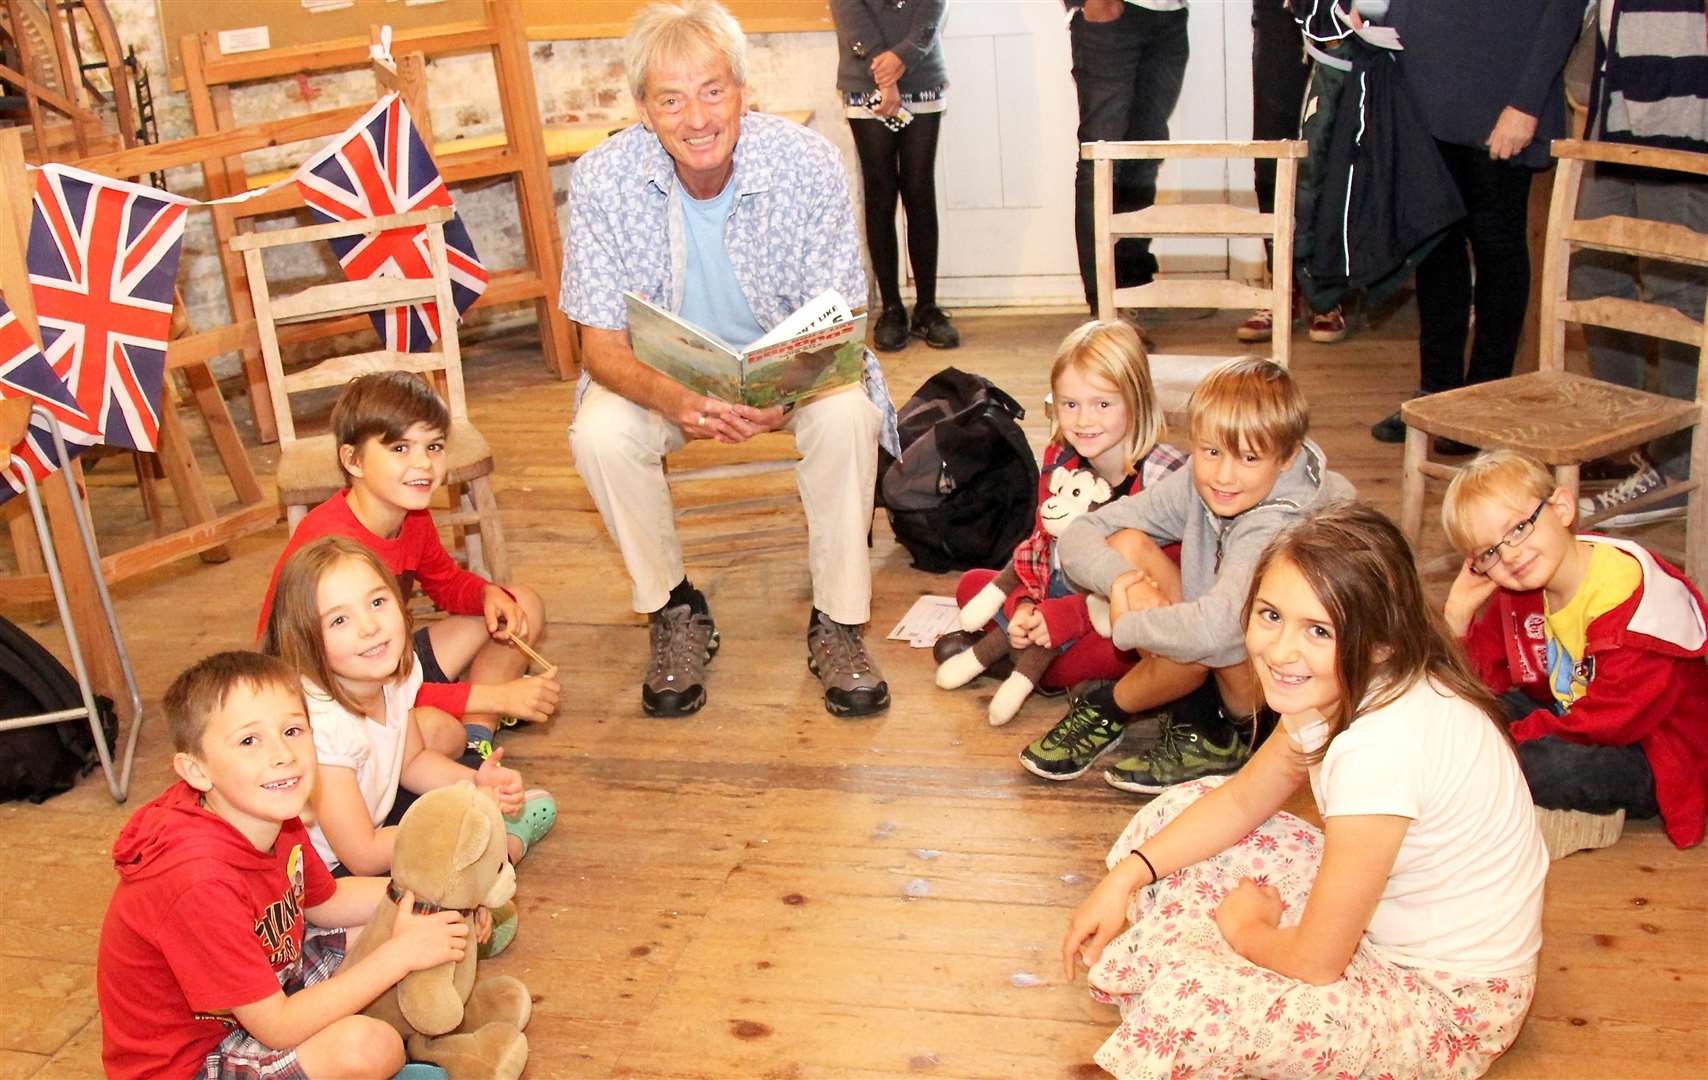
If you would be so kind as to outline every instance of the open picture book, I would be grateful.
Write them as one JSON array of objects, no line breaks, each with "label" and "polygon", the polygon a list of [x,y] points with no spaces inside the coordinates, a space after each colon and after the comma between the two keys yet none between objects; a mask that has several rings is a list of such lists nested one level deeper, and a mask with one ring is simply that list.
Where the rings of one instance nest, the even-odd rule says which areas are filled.
[{"label": "open picture book", "polygon": [[694,391],[726,401],[764,408],[794,402],[841,386],[859,383],[863,370],[866,315],[853,316],[842,297],[832,289],[816,296],[757,341],[740,350],[633,292],[625,293],[631,347],[639,360]]}]

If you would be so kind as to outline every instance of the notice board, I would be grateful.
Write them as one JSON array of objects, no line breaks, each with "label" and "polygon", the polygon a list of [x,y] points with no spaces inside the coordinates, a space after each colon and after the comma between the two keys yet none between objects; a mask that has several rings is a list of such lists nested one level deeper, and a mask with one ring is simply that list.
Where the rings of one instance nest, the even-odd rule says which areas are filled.
[{"label": "notice board", "polygon": [[[348,38],[367,38],[370,25],[388,24],[399,30],[465,22],[486,23],[486,0],[192,0],[156,0],[171,80],[176,84],[183,77],[178,43],[184,34],[210,32],[227,34],[222,51],[233,56],[232,45],[271,48],[308,45]],[[622,36],[629,19],[645,0],[504,0],[520,4],[530,39],[559,40]],[[832,30],[833,26],[827,0],[721,0],[749,33]]]}]

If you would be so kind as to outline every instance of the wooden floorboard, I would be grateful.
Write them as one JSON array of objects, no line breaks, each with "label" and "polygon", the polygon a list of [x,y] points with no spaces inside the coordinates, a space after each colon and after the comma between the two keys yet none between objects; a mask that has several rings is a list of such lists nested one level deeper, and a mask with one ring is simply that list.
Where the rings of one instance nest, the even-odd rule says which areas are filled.
[{"label": "wooden floorboard", "polygon": [[[520,869],[521,935],[492,969],[523,977],[535,997],[531,1077],[1084,1077],[1116,1014],[1059,977],[1054,955],[1067,914],[1101,873],[1101,857],[1137,804],[1096,779],[1048,785],[1019,770],[1013,755],[1061,713],[1062,701],[1032,699],[1009,727],[989,728],[989,682],[948,694],[932,687],[930,653],[881,638],[918,594],[952,592],[953,578],[915,572],[881,519],[875,528],[873,645],[892,686],[894,706],[876,719],[830,717],[804,664],[805,530],[790,473],[677,485],[690,574],[707,593],[724,635],[703,713],[670,722],[643,716],[636,688],[647,642],[620,563],[570,462],[565,434],[574,390],[542,374],[535,344],[514,335],[468,349],[470,408],[500,461],[495,481],[516,576],[543,592],[551,625],[544,651],[560,664],[566,691],[557,721],[509,736],[509,759],[560,799],[559,828]],[[1618,847],[1556,863],[1549,882],[1540,988],[1526,1032],[1490,1075],[1511,1078],[1708,1076],[1708,870],[1702,850],[1676,852],[1654,823],[1633,823]],[[0,1079],[98,1076],[100,1040],[92,965],[102,914],[115,880],[106,852],[127,815],[93,777],[45,806],[0,805]],[[285,530],[238,540],[225,564],[177,563],[119,586],[118,611],[149,702],[132,806],[152,796],[170,779],[157,700],[186,658],[251,643],[256,609]],[[1366,428],[1394,407],[1415,379],[1415,320],[1404,310],[1334,348],[1298,342],[1295,369],[1313,405],[1313,434],[1366,498],[1391,512],[1397,505],[1400,448],[1372,443]],[[914,347],[883,359],[898,400],[946,363],[988,374],[1029,408],[1025,431],[1039,447],[1048,433],[1041,406],[1053,346],[1078,319],[1065,314],[962,319],[958,353]],[[115,457],[89,474],[104,543],[115,545],[146,530],[126,460]],[[1231,318],[1155,324],[1159,351],[1236,353]],[[683,469],[743,459],[720,447],[694,446],[672,460]],[[24,624],[58,649],[54,627],[24,617]],[[1446,550],[1432,518],[1426,556]],[[257,466],[270,476],[274,451],[257,449]],[[776,439],[760,453],[787,457],[788,441]]]}]

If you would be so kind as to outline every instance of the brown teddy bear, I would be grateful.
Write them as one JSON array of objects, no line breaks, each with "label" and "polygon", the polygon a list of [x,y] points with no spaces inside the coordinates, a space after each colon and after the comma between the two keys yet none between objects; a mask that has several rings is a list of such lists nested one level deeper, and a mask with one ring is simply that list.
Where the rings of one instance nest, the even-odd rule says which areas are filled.
[{"label": "brown teddy bear", "polygon": [[531,999],[527,988],[514,977],[502,976],[476,981],[477,951],[473,946],[475,908],[503,906],[515,892],[515,875],[507,860],[505,823],[496,804],[467,780],[423,794],[403,816],[395,841],[391,882],[385,897],[349,955],[350,963],[373,951],[391,937],[403,893],[413,891],[417,912],[460,910],[470,924],[470,945],[461,961],[408,974],[364,1011],[391,1024],[406,1039],[410,1059],[440,1065],[452,1080],[518,1080],[527,1061],[528,1047],[523,1031],[531,1015]]}]

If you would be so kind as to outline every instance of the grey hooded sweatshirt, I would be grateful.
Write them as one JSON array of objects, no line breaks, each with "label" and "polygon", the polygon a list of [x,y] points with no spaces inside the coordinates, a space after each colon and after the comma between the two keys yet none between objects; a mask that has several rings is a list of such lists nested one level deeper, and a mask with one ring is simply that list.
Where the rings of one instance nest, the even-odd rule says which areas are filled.
[{"label": "grey hooded sweatshirt", "polygon": [[1133,568],[1105,541],[1123,529],[1140,529],[1160,544],[1180,543],[1184,603],[1127,614],[1112,628],[1115,646],[1160,655],[1179,662],[1225,668],[1246,659],[1241,614],[1259,557],[1273,535],[1317,507],[1355,498],[1354,486],[1340,474],[1327,470],[1322,450],[1309,439],[1263,501],[1230,519],[1216,516],[1197,493],[1190,467],[1178,469],[1156,484],[1075,519],[1057,543],[1061,567],[1076,585],[1106,597],[1118,577]]}]

